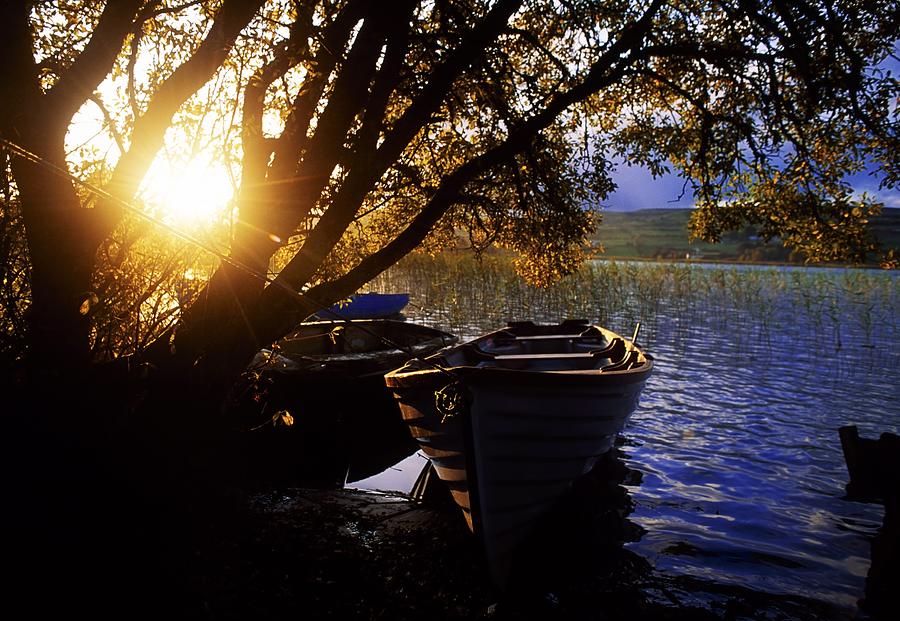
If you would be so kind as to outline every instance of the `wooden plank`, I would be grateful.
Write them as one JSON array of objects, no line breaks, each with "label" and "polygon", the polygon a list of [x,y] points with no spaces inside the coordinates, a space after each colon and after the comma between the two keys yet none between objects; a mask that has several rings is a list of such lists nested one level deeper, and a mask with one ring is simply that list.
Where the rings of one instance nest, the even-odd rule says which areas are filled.
[{"label": "wooden plank", "polygon": [[494,359],[498,361],[503,360],[534,360],[536,361],[552,359],[569,359],[590,358],[594,357],[597,352],[576,352],[574,353],[554,353],[532,354],[505,354],[495,355]]},{"label": "wooden plank", "polygon": [[549,340],[595,340],[603,338],[603,335],[599,334],[591,335],[567,335],[551,334],[549,335],[544,335],[502,336],[497,338],[497,340],[504,340],[506,339],[518,341]]}]

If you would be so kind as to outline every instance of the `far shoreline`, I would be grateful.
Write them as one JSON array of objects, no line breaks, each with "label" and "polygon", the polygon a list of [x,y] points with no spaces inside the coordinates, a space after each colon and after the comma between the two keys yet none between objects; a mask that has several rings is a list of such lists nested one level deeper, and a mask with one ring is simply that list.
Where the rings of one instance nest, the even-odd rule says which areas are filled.
[{"label": "far shoreline", "polygon": [[803,263],[779,261],[750,261],[734,259],[714,259],[710,258],[686,259],[643,257],[634,257],[618,255],[599,255],[586,260],[593,261],[620,262],[636,262],[685,265],[725,265],[771,267],[815,268],[844,269],[877,270],[886,272],[897,271],[897,268],[886,268],[877,263],[855,264],[831,263]]}]

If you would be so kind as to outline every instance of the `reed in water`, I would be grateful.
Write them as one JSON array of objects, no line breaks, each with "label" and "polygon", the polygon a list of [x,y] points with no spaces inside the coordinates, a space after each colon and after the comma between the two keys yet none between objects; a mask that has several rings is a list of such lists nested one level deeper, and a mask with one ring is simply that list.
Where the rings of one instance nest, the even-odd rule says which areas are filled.
[{"label": "reed in water", "polygon": [[469,254],[446,253],[438,256],[412,255],[370,283],[371,290],[411,292],[409,315],[469,338],[508,320],[534,319],[554,322],[562,318],[580,317],[622,329],[643,321],[642,341],[652,348],[655,323],[663,317],[678,322],[682,330],[735,330],[735,338],[771,339],[774,332],[791,331],[791,325],[813,326],[814,344],[824,351],[841,350],[845,330],[861,328],[870,347],[882,337],[895,335],[899,328],[900,291],[894,273],[852,269],[810,269],[731,265],[706,266],[674,263],[621,262],[600,260],[586,262],[579,271],[546,288],[531,286],[517,276],[511,258],[501,255],[473,256]]}]

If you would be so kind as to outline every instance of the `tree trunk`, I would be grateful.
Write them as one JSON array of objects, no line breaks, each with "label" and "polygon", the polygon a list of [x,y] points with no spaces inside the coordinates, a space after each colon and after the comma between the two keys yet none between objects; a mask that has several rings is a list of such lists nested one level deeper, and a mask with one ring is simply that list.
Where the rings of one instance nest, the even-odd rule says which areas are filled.
[{"label": "tree trunk", "polygon": [[[28,313],[28,325],[30,332],[28,357],[30,369],[37,377],[74,375],[83,376],[89,363],[89,336],[92,301],[92,275],[96,247],[88,241],[95,236],[89,234],[93,212],[81,207],[79,198],[69,180],[16,157],[11,161],[20,194],[23,216],[28,234],[28,246],[32,264],[31,303]],[[64,162],[62,132],[47,132],[23,139],[27,147],[52,162]]]}]

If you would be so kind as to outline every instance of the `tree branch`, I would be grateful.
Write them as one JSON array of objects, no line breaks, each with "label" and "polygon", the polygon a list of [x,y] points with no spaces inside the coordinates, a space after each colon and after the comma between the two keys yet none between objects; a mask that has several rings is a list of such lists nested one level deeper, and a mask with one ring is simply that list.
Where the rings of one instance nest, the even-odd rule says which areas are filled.
[{"label": "tree branch", "polygon": [[522,28],[510,27],[506,29],[509,33],[517,36],[536,49],[556,67],[565,78],[571,78],[571,71],[569,67],[552,53],[546,46],[542,44],[538,37],[534,33]]},{"label": "tree branch", "polygon": [[47,94],[48,110],[61,122],[68,122],[109,73],[124,44],[125,39],[132,29],[135,16],[144,0],[116,0],[107,3],[88,44],[69,68],[62,73],[59,79]]},{"label": "tree branch", "polygon": [[[207,37],[192,56],[172,73],[160,86],[143,116],[135,122],[130,150],[120,159],[107,190],[115,196],[126,199],[133,196],[163,141],[164,135],[174,115],[184,102],[209,80],[227,56],[239,33],[249,22],[264,0],[225,0]],[[96,233],[100,239],[114,226],[122,210],[108,200],[98,206],[103,208],[106,216],[105,229]]]},{"label": "tree branch", "polygon": [[264,183],[271,149],[266,147],[267,142],[263,134],[262,122],[266,92],[273,82],[294,66],[299,55],[307,49],[307,38],[312,28],[308,15],[300,15],[291,26],[289,37],[276,52],[274,58],[268,63],[257,70],[249,80],[244,92],[242,116],[242,145],[244,154],[242,162],[242,190],[256,189]]},{"label": "tree branch", "polygon": [[299,161],[304,155],[308,141],[307,136],[311,120],[319,103],[330,76],[339,62],[347,63],[339,51],[344,49],[354,26],[364,15],[364,3],[358,0],[346,4],[335,19],[316,37],[321,47],[310,66],[310,72],[293,101],[284,129],[275,146],[272,164],[269,170],[268,179],[275,183],[293,178]]},{"label": "tree branch", "polygon": [[144,8],[135,20],[137,29],[145,22],[165,14],[172,14],[177,13],[192,6],[203,4],[203,0],[191,0],[175,6],[159,8],[155,8],[160,4],[161,0],[151,0]]},{"label": "tree branch", "polygon": [[115,122],[98,93],[92,93],[88,98],[88,100],[94,103],[101,112],[107,127],[116,144],[119,149],[120,153],[124,153],[126,150],[125,144],[123,138],[117,128]]},{"label": "tree branch", "polygon": [[[343,231],[353,218],[364,197],[392,163],[397,160],[409,143],[437,110],[458,77],[504,29],[510,16],[521,6],[521,0],[499,0],[485,17],[433,72],[428,84],[395,123],[369,161],[369,165],[352,169],[329,207],[297,254],[276,278],[295,289],[299,289],[315,272],[321,262],[339,239]],[[272,292],[279,287],[269,287]]]},{"label": "tree branch", "polygon": [[[264,265],[277,246],[279,239],[286,239],[316,202],[338,160],[349,129],[363,106],[384,38],[381,11],[369,0],[354,2],[336,21],[337,25],[329,33],[349,37],[360,7],[365,7],[372,16],[366,19],[358,33],[340,74],[327,100],[328,105],[319,117],[315,133],[303,158],[300,171],[296,170],[297,152],[292,153],[280,161],[283,166],[290,164],[290,177],[282,182],[273,173],[279,162],[273,162],[265,178],[269,156],[274,150],[277,158],[288,143],[300,142],[296,116],[290,118],[281,139],[257,143],[255,136],[250,144],[255,161],[250,162],[252,175],[246,186],[243,182],[240,226],[236,231],[233,255],[252,265]],[[311,104],[308,112],[314,111],[328,74],[313,75],[309,90],[303,88],[296,99]],[[286,57],[283,62],[273,66],[268,78],[275,79],[295,63]],[[255,99],[251,112],[260,115],[264,89],[250,92]],[[261,124],[245,127],[245,132],[261,131]],[[266,179],[268,188],[260,184]]]},{"label": "tree branch", "polygon": [[[347,274],[333,281],[319,285],[308,291],[312,299],[328,300],[334,295],[347,295],[401,258],[423,241],[431,229],[455,202],[465,185],[494,167],[503,164],[528,147],[537,134],[548,127],[567,108],[620,79],[633,51],[640,46],[651,27],[653,18],[662,4],[662,0],[656,0],[639,20],[622,31],[618,40],[593,66],[582,81],[567,91],[558,95],[543,109],[512,130],[505,140],[491,149],[469,160],[443,179],[436,192],[422,210],[400,234],[383,248],[364,260]],[[275,337],[296,321],[296,302],[281,292],[279,287],[271,286],[265,290],[261,306],[265,311],[255,316],[257,334]],[[311,258],[323,259],[309,253],[307,241],[278,277],[295,275],[309,268]],[[338,230],[336,243],[347,224],[340,226],[349,209],[335,216],[333,207],[323,215],[310,237],[320,232],[320,227],[327,223],[326,232],[332,235]],[[303,283],[295,284],[290,279],[281,280],[298,291]],[[348,216],[351,221],[355,210]]]},{"label": "tree branch", "polygon": [[16,126],[20,116],[35,106],[41,94],[38,79],[37,70],[32,53],[32,40],[28,20],[28,13],[26,3],[2,2],[0,6],[0,129],[5,137],[15,140],[19,138]]},{"label": "tree branch", "polygon": [[288,185],[288,191],[291,199],[284,209],[285,214],[279,219],[280,229],[276,233],[283,236],[289,233],[295,223],[305,218],[318,200],[340,158],[347,135],[354,121],[365,107],[380,51],[384,44],[385,33],[389,17],[376,2],[368,5],[368,13],[336,80],[325,109],[318,118],[315,132],[296,175]]}]

